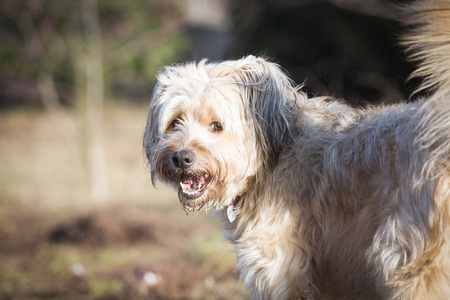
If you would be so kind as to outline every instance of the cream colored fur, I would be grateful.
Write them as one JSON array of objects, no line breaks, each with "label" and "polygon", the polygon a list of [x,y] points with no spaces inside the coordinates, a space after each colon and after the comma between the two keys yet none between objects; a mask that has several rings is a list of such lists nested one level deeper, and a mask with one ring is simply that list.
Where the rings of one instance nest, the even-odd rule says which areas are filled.
[{"label": "cream colored fur", "polygon": [[[181,204],[186,211],[198,211],[204,206],[215,208],[222,219],[226,238],[235,245],[237,267],[246,286],[253,290],[253,299],[450,299],[450,51],[450,6],[449,1],[424,1],[416,12],[414,33],[406,41],[414,58],[422,62],[415,75],[426,76],[424,87],[435,86],[435,95],[409,104],[359,109],[329,98],[309,98],[292,83],[277,65],[262,58],[249,56],[240,60],[217,63],[202,62],[167,67],[161,72],[150,107],[144,141],[144,146],[150,165],[153,180],[159,180],[178,190]],[[183,150],[192,154],[193,159],[181,166],[173,155]],[[236,218],[232,223],[229,219],[230,208]]]}]

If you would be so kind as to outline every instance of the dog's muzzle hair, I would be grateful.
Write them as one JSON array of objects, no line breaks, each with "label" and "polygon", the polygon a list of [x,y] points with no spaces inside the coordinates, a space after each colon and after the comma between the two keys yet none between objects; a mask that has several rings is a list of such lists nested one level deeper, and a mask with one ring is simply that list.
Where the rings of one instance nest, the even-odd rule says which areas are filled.
[{"label": "dog's muzzle hair", "polygon": [[434,87],[434,95],[408,104],[357,109],[330,98],[308,98],[285,74],[279,66],[263,58],[250,56],[238,60],[215,63],[202,62],[166,67],[160,72],[150,105],[144,139],[144,146],[153,181],[158,180],[177,190],[180,202],[185,212],[197,212],[204,207],[215,208],[222,219],[226,238],[234,244],[241,277],[256,299],[450,299],[450,1],[427,0],[418,4],[412,23],[414,30],[404,41],[412,58],[419,61],[419,68],[415,75],[425,76],[424,87]]}]

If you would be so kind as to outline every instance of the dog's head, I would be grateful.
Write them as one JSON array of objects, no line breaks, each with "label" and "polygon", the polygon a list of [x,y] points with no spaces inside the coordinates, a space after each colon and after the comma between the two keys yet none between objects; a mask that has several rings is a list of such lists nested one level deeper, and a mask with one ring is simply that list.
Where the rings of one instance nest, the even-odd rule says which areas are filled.
[{"label": "dog's head", "polygon": [[296,92],[291,83],[277,65],[260,58],[250,56],[236,61],[226,61],[218,64],[208,63],[204,60],[197,64],[166,67],[159,75],[150,106],[144,138],[144,149],[149,162],[153,181],[157,179],[178,190],[178,195],[185,211],[197,211],[206,204],[218,208],[229,204],[242,194],[276,163],[279,154],[290,131],[289,120],[294,104]]}]

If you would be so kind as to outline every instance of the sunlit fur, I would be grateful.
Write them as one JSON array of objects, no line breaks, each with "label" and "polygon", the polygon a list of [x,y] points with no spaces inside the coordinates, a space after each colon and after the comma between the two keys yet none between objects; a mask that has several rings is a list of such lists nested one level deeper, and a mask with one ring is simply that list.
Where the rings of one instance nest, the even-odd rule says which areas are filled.
[{"label": "sunlit fur", "polygon": [[[167,67],[160,73],[150,107],[143,145],[150,164],[153,180],[159,180],[178,190],[182,173],[201,174],[210,180],[205,193],[197,200],[179,199],[185,211],[199,211],[203,206],[214,207],[222,219],[226,238],[234,244],[240,276],[257,299],[450,299],[450,58],[448,53],[450,29],[450,5],[448,1],[430,1],[431,5],[439,5],[439,11],[420,5],[421,13],[417,12],[415,34],[407,41],[414,58],[424,57],[417,75],[427,75],[424,86],[436,86],[436,94],[409,104],[356,109],[336,100],[325,98],[309,98],[294,85],[277,65],[262,58],[249,56],[240,60],[217,63],[202,62]],[[194,164],[184,171],[175,168],[171,159],[173,152],[186,149],[196,154]],[[432,36],[444,41],[442,47],[429,43],[421,44],[422,38]],[[436,21],[446,20],[442,26],[422,26],[422,20],[433,20],[437,16]],[[232,223],[228,220],[226,211],[229,205],[234,206],[237,217]],[[210,125],[218,121],[224,126],[221,132],[214,131]],[[434,57],[446,59],[437,63]]]}]

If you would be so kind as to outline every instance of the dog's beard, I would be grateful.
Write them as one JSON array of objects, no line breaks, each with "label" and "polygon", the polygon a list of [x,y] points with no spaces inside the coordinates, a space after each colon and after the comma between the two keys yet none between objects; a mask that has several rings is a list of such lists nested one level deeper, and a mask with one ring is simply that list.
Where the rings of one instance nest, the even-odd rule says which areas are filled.
[{"label": "dog's beard", "polygon": [[197,212],[206,204],[210,201],[209,193],[210,183],[211,178],[209,174],[205,172],[199,174],[187,173],[183,173],[181,176],[178,189],[178,196],[181,203],[183,207],[186,212],[192,211]]}]

